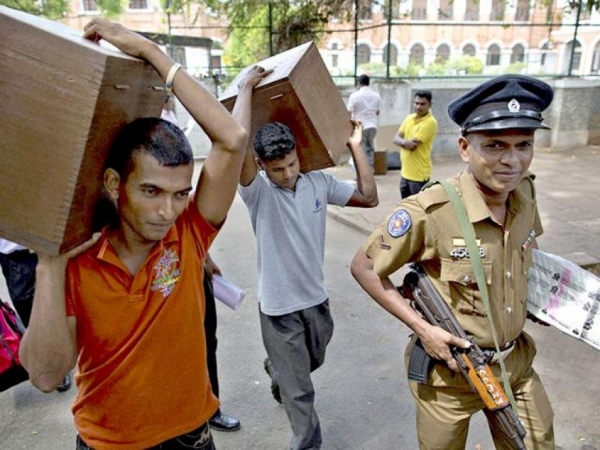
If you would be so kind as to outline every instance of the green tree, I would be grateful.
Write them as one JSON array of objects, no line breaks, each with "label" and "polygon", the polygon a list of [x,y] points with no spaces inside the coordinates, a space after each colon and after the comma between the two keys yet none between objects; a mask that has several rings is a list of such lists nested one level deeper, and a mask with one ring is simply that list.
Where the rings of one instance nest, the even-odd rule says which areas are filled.
[{"label": "green tree", "polygon": [[46,0],[42,1],[34,0],[0,0],[0,4],[4,6],[36,15],[41,15],[51,19],[57,19],[68,13],[68,0]]},{"label": "green tree", "polygon": [[[271,52],[276,54],[311,40],[318,43],[331,19],[336,17],[344,21],[352,21],[355,0],[323,0],[319,1],[309,0],[250,0],[246,1],[226,0],[204,0],[203,2],[214,15],[226,16],[230,25],[230,33],[225,50],[224,58],[226,63],[235,66],[244,66],[269,56]],[[358,0],[359,15],[367,15],[371,10],[374,1]]]},{"label": "green tree", "polygon": [[[0,0],[0,4],[14,9],[26,12],[31,14],[43,16],[50,19],[56,20],[66,15],[69,11],[69,0]],[[95,0],[101,14],[105,17],[113,18],[119,16],[124,10],[124,0]]]}]

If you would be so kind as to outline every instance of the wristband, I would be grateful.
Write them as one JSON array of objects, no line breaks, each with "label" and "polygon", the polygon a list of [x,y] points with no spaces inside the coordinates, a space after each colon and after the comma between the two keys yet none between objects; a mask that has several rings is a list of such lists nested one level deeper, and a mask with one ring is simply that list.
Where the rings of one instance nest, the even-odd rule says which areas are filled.
[{"label": "wristband", "polygon": [[165,89],[168,94],[172,94],[172,91],[174,78],[176,74],[181,67],[181,64],[177,63],[174,63],[172,67],[170,69],[167,76],[165,83]]}]

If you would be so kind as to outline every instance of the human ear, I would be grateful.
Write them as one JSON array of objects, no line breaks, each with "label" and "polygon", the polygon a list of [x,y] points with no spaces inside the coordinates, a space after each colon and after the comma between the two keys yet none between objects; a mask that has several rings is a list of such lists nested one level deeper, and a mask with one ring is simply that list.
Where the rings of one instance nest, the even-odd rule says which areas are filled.
[{"label": "human ear", "polygon": [[114,201],[118,201],[119,194],[120,176],[118,172],[111,168],[107,168],[104,173],[104,186],[110,198]]},{"label": "human ear", "polygon": [[470,145],[468,141],[465,136],[460,136],[458,142],[458,148],[461,158],[465,163],[469,162],[469,153],[468,149]]}]

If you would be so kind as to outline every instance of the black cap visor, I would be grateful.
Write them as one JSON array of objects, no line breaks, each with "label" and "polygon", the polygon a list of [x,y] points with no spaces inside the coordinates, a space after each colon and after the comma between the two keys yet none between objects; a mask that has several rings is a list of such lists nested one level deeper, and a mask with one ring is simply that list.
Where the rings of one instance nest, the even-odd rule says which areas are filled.
[{"label": "black cap visor", "polygon": [[467,129],[462,129],[463,134],[466,133],[478,131],[513,129],[550,129],[552,128],[536,119],[517,117],[509,118],[491,121],[486,123],[482,123],[472,126]]}]

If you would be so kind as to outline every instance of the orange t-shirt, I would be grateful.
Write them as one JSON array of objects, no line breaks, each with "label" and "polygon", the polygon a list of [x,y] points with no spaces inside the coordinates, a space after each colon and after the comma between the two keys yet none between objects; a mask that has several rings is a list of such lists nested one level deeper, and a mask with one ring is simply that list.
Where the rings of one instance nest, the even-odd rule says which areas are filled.
[{"label": "orange t-shirt", "polygon": [[95,246],[70,261],[67,270],[67,314],[77,318],[78,373],[76,377],[78,393],[72,409],[77,430],[86,443],[96,449],[144,449],[197,428],[208,420],[218,407],[218,401],[212,393],[206,365],[206,346],[203,326],[205,311],[202,273],[205,256],[217,232],[199,213],[194,203],[190,203],[164,239],[157,243],[135,276],[127,270],[104,234]]}]

